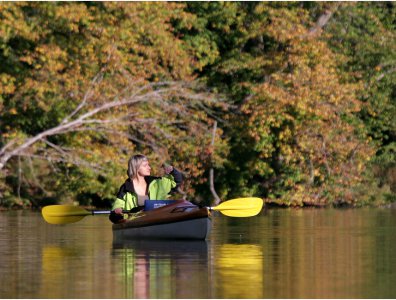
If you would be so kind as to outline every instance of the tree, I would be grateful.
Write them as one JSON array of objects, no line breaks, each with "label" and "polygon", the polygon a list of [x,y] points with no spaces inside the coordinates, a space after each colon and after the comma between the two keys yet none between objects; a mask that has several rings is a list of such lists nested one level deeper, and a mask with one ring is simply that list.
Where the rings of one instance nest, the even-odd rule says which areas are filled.
[{"label": "tree", "polygon": [[188,47],[172,33],[171,20],[187,18],[181,4],[159,3],[155,5],[142,3],[2,3],[0,12],[2,37],[0,58],[5,63],[0,67],[2,81],[0,97],[2,106],[0,153],[1,166],[4,181],[1,186],[3,206],[16,198],[39,205],[39,201],[72,200],[77,196],[81,203],[90,204],[93,200],[110,199],[125,176],[125,163],[132,152],[139,151],[148,154],[151,158],[163,160],[173,157],[181,163],[180,167],[188,172],[192,179],[199,177],[204,166],[196,162],[208,156],[205,145],[210,145],[210,110],[219,101],[193,82],[192,69],[194,62],[190,57]]},{"label": "tree", "polygon": [[[230,153],[223,172],[222,194],[253,194],[275,199],[281,203],[289,205],[322,204],[343,202],[354,203],[356,199],[352,196],[350,187],[359,182],[367,160],[373,152],[362,127],[362,123],[354,116],[361,108],[361,103],[356,96],[361,87],[359,83],[346,83],[337,68],[337,61],[344,58],[332,52],[322,38],[322,28],[327,25],[339,4],[326,4],[319,7],[302,3],[236,3],[207,4],[203,7],[193,4],[189,5],[189,12],[197,13],[200,27],[189,37],[185,37],[186,41],[207,37],[207,45],[217,44],[209,49],[217,49],[219,54],[203,68],[201,74],[206,77],[206,82],[227,94],[234,108],[229,116],[230,126],[226,128],[226,134],[230,136]],[[308,13],[318,11],[314,18]]]},{"label": "tree", "polygon": [[[396,43],[395,26],[396,6],[391,2],[379,2],[375,3],[368,2],[364,3],[345,4],[334,14],[333,18],[325,29],[326,39],[328,43],[334,51],[343,55],[344,59],[340,61],[339,67],[348,82],[363,81],[364,88],[359,91],[358,97],[364,104],[358,115],[363,122],[370,137],[377,145],[376,154],[372,161],[372,172],[371,177],[378,178],[378,186],[369,185],[369,190],[364,189],[363,193],[376,200],[385,192],[392,198],[391,194],[396,192],[395,170],[396,148],[395,140],[396,136],[396,123],[394,119],[396,112],[395,94],[396,66]],[[377,189],[382,187],[382,191]]]}]

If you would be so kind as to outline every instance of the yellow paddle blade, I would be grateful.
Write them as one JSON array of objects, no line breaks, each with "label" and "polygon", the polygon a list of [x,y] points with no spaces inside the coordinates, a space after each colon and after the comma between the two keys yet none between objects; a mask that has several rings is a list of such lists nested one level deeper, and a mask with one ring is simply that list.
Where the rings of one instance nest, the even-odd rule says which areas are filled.
[{"label": "yellow paddle blade", "polygon": [[85,216],[93,214],[92,213],[82,208],[70,205],[51,205],[43,207],[42,211],[42,215],[46,222],[53,224],[65,224],[77,222],[84,218]]},{"label": "yellow paddle blade", "polygon": [[226,201],[221,203],[215,207],[211,207],[212,210],[220,211],[224,215],[232,217],[248,217],[257,215],[261,210],[263,205],[263,201],[261,198],[253,197],[249,197],[247,198],[239,198]]}]

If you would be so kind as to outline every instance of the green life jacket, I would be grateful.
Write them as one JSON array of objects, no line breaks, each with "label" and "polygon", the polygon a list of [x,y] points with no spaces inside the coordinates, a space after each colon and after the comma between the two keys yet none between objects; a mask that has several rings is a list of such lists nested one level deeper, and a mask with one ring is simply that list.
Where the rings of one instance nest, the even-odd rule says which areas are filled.
[{"label": "green life jacket", "polygon": [[[171,190],[177,186],[177,184],[172,175],[169,174],[162,177],[155,177],[149,176],[145,177],[147,184],[148,194],[149,200],[166,200]],[[138,198],[131,181],[128,178],[122,186],[121,186],[116,199],[113,204],[112,209],[113,210],[116,208],[121,208],[124,210],[130,210],[138,206]]]}]

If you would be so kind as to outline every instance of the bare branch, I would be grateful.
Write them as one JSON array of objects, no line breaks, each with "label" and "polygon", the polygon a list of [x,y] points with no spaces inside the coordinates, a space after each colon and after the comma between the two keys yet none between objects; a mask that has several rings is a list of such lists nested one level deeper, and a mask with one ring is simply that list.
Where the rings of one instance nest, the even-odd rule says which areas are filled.
[{"label": "bare branch", "polygon": [[382,73],[376,77],[376,81],[379,81],[383,79],[386,75],[396,72],[396,67],[392,68]]},{"label": "bare branch", "polygon": [[87,92],[85,94],[83,99],[77,107],[71,114],[64,118],[64,120],[59,124],[64,124],[68,122],[68,120],[74,117],[85,105],[88,100],[93,94],[92,90],[94,86],[96,86],[103,78],[103,73],[101,72],[99,72],[93,79],[91,82]]},{"label": "bare branch", "polygon": [[[82,166],[87,167],[94,171],[94,172],[101,173],[106,171],[106,168],[101,167],[99,164],[94,164],[81,159],[75,159],[70,157],[70,159],[67,157],[55,157],[46,153],[42,155],[34,154],[23,154],[23,153],[18,156],[24,157],[28,157],[35,158],[47,161],[51,164],[54,162],[61,163],[71,163],[77,166]],[[58,172],[59,170],[54,165],[53,168],[54,172]]]},{"label": "bare branch", "polygon": [[37,177],[35,170],[34,166],[33,168],[33,163],[31,157],[28,157],[28,165],[31,173],[33,177],[33,180],[36,185],[37,186],[46,194],[50,193],[41,185],[41,184],[38,178]]},{"label": "bare branch", "polygon": [[[210,169],[209,173],[210,179],[209,177],[210,186],[210,190],[212,194],[215,199],[214,205],[218,205],[221,201],[221,200],[217,193],[215,189],[214,182],[214,172],[213,165]],[[217,127],[217,121],[215,121],[214,124],[212,132],[212,136],[211,145],[213,149],[214,147],[214,145]]]},{"label": "bare branch", "polygon": [[[181,82],[163,82],[146,84],[142,86],[137,82],[133,82],[119,93],[115,95],[111,101],[103,103],[95,107],[88,108],[88,102],[93,95],[93,90],[103,79],[102,73],[99,73],[91,82],[90,86],[80,103],[73,112],[61,121],[59,125],[44,131],[36,135],[22,140],[14,139],[7,143],[0,151],[0,170],[4,168],[9,159],[15,156],[26,155],[26,151],[39,141],[44,141],[47,145],[56,150],[64,157],[67,153],[62,153],[61,148],[57,148],[57,146],[48,142],[47,138],[51,136],[73,132],[88,130],[102,130],[110,125],[131,125],[142,124],[147,122],[158,123],[158,119],[142,119],[134,118],[133,121],[127,119],[136,115],[128,113],[116,118],[111,118],[104,116],[97,119],[97,115],[109,112],[118,107],[130,106],[146,102],[157,103],[162,111],[174,112],[188,117],[194,109],[195,103],[204,108],[204,102],[215,102],[203,94],[196,93],[192,93],[186,84]],[[170,97],[176,103],[180,101],[179,105],[171,105],[166,99]],[[158,131],[167,138],[167,133],[158,127]],[[149,145],[155,149],[159,146],[153,143]]]},{"label": "bare branch", "polygon": [[315,25],[311,28],[310,29],[308,35],[312,36],[320,32],[326,25],[330,20],[333,14],[342,4],[343,3],[336,3],[332,8],[332,10],[327,10],[321,15],[319,17]]},{"label": "bare branch", "polygon": [[315,25],[315,26],[310,29],[310,34],[314,34],[319,30],[323,28],[329,21],[333,13],[334,12],[327,10],[325,13],[320,16]]}]

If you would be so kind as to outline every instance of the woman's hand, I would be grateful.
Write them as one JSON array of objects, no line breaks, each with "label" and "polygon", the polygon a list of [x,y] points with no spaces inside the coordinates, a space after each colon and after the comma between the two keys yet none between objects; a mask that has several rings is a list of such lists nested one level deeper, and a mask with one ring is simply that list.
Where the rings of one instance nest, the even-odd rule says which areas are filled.
[{"label": "woman's hand", "polygon": [[123,214],[123,209],[121,208],[116,208],[115,210],[114,208],[114,213],[117,214]]},{"label": "woman's hand", "polygon": [[163,167],[166,174],[170,174],[173,170],[173,166],[166,164],[164,164]]}]

